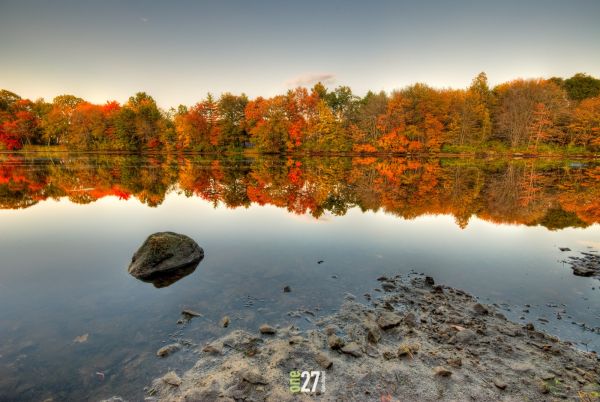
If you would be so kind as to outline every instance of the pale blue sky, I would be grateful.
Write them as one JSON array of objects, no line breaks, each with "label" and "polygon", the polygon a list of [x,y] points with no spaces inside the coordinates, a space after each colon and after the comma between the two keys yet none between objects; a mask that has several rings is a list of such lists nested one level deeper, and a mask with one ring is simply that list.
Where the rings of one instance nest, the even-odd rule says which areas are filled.
[{"label": "pale blue sky", "polygon": [[209,91],[217,95],[225,91],[270,96],[299,84],[311,85],[320,77],[330,86],[349,85],[359,95],[368,90],[391,90],[416,82],[424,82],[437,87],[465,87],[478,72],[485,70],[492,84],[519,77],[568,76],[581,71],[600,77],[600,0],[553,1],[549,0],[511,1],[295,1],[175,1],[171,2],[127,1],[56,1],[0,0],[0,86],[30,98],[43,97],[50,99],[61,93],[72,93],[94,102],[115,99],[122,102],[137,91],[147,91],[164,107],[196,103]]}]

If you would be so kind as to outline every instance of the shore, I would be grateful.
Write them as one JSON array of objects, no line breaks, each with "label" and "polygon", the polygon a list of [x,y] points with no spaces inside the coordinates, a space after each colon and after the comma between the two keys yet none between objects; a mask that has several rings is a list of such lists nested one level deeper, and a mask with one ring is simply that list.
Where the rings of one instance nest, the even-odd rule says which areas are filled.
[{"label": "shore", "polygon": [[[223,337],[201,347],[201,356],[193,368],[183,373],[169,372],[154,381],[148,389],[146,401],[266,401],[311,400],[330,401],[536,401],[569,400],[600,401],[600,365],[597,355],[575,349],[571,344],[539,331],[530,323],[522,325],[509,321],[492,306],[482,305],[472,296],[460,290],[435,284],[432,278],[410,273],[410,275],[378,278],[380,285],[368,306],[348,298],[336,313],[318,320],[315,329],[301,331],[294,327],[263,326],[255,332],[233,330]],[[304,371],[319,371],[320,377],[315,385],[314,377],[303,393],[292,379]]]}]

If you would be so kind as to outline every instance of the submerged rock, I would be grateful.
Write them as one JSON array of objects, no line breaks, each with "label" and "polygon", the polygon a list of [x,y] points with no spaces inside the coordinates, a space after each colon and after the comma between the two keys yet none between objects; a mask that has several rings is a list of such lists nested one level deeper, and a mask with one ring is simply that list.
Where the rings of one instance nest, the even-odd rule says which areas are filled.
[{"label": "submerged rock", "polygon": [[264,324],[260,326],[259,330],[261,334],[267,334],[271,335],[276,333],[276,329],[273,327],[267,324]]},{"label": "submerged rock", "polygon": [[180,350],[181,346],[179,343],[174,343],[165,346],[159,349],[155,354],[159,357],[165,357],[176,352]]},{"label": "submerged rock", "polygon": [[128,272],[133,276],[141,280],[152,283],[157,287],[166,287],[185,276],[193,272],[204,256],[204,251],[195,241],[187,236],[171,232],[159,232],[149,236],[140,248],[136,251],[128,268]]}]

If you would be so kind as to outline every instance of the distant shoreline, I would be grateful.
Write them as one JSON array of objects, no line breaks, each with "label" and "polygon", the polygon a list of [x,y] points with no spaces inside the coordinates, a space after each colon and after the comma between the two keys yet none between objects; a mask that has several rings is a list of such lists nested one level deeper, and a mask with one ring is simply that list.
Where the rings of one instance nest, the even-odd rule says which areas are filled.
[{"label": "distant shoreline", "polygon": [[462,157],[467,157],[480,159],[491,158],[562,158],[595,159],[600,158],[600,153],[596,152],[582,153],[539,153],[517,152],[432,152],[410,153],[384,152],[363,153],[357,152],[290,152],[274,153],[246,150],[241,152],[227,151],[219,152],[215,151],[209,152],[179,151],[179,152],[155,150],[147,150],[138,152],[118,150],[73,150],[58,146],[34,146],[16,150],[0,150],[0,154],[42,154],[47,153],[70,154],[103,155],[167,155],[200,156],[204,155],[209,156],[268,156],[291,157],[358,157],[362,158],[375,157],[429,158]]}]

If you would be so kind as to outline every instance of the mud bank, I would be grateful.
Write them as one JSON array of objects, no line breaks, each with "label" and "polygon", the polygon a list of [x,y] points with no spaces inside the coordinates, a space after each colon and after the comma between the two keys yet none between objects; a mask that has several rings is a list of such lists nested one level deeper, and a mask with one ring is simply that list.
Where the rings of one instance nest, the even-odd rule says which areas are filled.
[{"label": "mud bank", "polygon": [[[319,319],[315,329],[301,331],[294,327],[275,328],[271,331],[234,331],[201,347],[202,353],[194,367],[184,373],[170,372],[153,381],[146,400],[167,401],[419,401],[506,401],[599,400],[600,365],[596,354],[576,350],[571,344],[539,331],[530,323],[524,325],[510,322],[492,306],[480,304],[474,297],[459,290],[434,284],[433,279],[418,275],[399,275],[391,278],[380,277],[379,297],[373,297],[368,306],[348,298],[335,314]],[[308,382],[309,392],[301,392],[290,379],[304,371],[319,371],[319,380]]]}]

